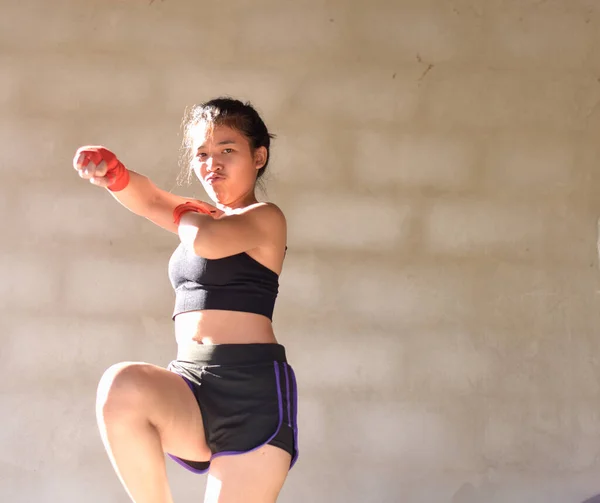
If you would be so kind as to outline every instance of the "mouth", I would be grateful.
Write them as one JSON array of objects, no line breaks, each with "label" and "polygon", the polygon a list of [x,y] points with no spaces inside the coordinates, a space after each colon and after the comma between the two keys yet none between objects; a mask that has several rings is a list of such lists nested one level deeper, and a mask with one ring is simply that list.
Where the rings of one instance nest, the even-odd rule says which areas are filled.
[{"label": "mouth", "polygon": [[220,175],[215,175],[213,174],[206,177],[206,182],[209,183],[214,183],[221,180],[224,180],[224,177]]}]

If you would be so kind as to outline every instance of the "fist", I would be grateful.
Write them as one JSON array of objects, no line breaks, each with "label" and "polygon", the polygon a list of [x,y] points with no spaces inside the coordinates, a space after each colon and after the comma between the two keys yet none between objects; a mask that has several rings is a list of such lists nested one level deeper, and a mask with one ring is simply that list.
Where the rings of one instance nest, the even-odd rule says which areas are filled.
[{"label": "fist", "polygon": [[89,180],[92,184],[104,187],[109,187],[116,180],[117,172],[120,163],[114,153],[101,146],[84,146],[77,150],[73,160],[73,167],[78,173],[80,177]]}]

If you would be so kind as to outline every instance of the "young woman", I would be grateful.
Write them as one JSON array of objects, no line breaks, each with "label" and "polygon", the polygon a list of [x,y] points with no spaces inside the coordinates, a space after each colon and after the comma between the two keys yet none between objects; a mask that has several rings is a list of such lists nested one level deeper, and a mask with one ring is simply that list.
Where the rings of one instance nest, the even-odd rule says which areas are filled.
[{"label": "young woman", "polygon": [[172,503],[166,475],[165,453],[191,471],[208,474],[205,503],[274,503],[297,456],[297,396],[294,372],[286,360],[285,348],[276,341],[271,322],[286,246],[286,219],[276,205],[256,201],[255,184],[268,166],[271,135],[252,105],[222,97],[192,108],[185,123],[184,148],[189,155],[189,164],[215,205],[180,197],[157,188],[148,178],[126,169],[113,153],[103,147],[87,146],[77,150],[73,164],[81,177],[107,190],[127,209],[178,235],[180,242],[169,261],[168,274],[175,292],[174,324],[178,350],[176,359],[165,369],[146,363],[119,363],[104,373],[98,388],[97,415],[101,435],[113,467],[132,500],[137,503]]}]

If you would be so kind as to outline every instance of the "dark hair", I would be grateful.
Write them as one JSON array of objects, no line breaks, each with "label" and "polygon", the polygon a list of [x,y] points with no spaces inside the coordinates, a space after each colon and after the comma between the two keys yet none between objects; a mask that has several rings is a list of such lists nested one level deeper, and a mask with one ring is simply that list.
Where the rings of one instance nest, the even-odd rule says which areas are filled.
[{"label": "dark hair", "polygon": [[269,132],[264,122],[250,102],[243,103],[239,100],[227,97],[221,97],[193,106],[186,111],[183,121],[183,134],[181,163],[182,167],[182,173],[185,173],[188,183],[191,175],[191,161],[193,157],[192,147],[193,143],[193,130],[200,125],[206,125],[209,130],[220,125],[230,127],[240,132],[247,138],[252,154],[260,147],[265,147],[267,151],[266,162],[258,171],[257,180],[261,178],[266,170],[269,162],[271,139],[276,137]]}]

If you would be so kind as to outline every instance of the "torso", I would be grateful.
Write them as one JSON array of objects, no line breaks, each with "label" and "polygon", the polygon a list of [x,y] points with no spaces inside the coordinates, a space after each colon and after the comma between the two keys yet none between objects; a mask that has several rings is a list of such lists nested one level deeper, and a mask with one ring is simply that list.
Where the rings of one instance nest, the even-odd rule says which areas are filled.
[{"label": "torso", "polygon": [[175,317],[175,331],[177,344],[193,341],[204,344],[230,344],[253,343],[277,343],[270,319],[260,315],[249,313],[226,311],[208,310],[206,311],[196,311],[181,313]]},{"label": "torso", "polygon": [[[203,344],[231,344],[254,343],[277,343],[271,321],[267,317],[257,314],[241,312],[216,310],[181,312],[175,318],[175,330],[176,340],[178,344],[186,343],[192,341]],[[256,249],[246,253],[252,258],[280,275],[283,262],[283,255],[272,249],[268,250]]]}]

